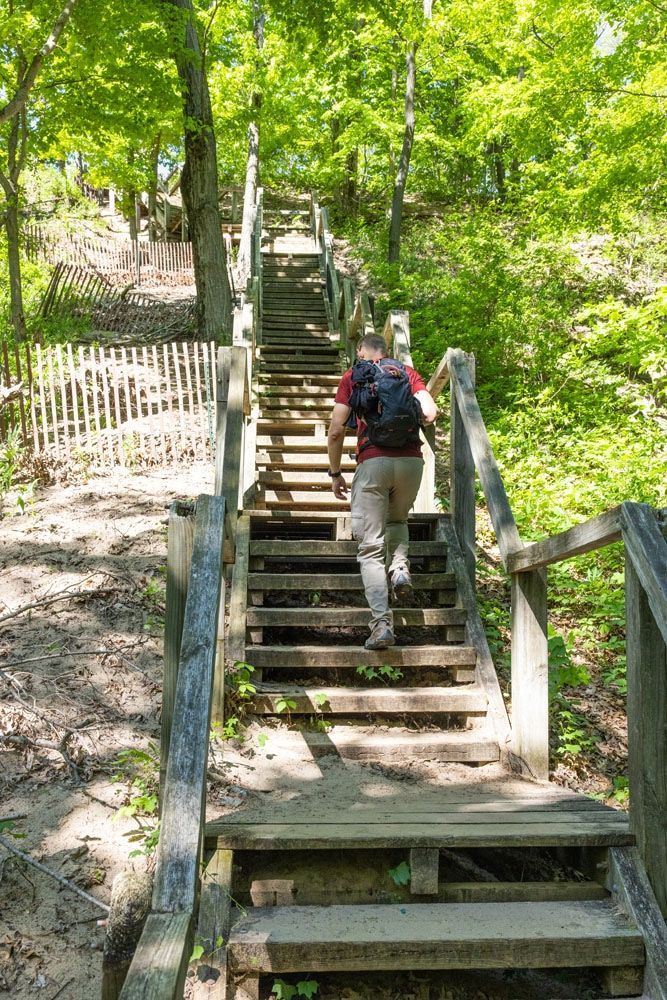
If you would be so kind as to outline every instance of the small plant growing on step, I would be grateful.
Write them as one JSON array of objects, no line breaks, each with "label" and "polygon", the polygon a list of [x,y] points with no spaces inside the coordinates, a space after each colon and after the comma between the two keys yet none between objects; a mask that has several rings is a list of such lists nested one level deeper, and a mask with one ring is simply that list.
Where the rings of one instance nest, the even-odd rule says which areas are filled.
[{"label": "small plant growing on step", "polygon": [[285,712],[289,715],[297,706],[297,702],[293,699],[281,695],[276,702],[276,712],[280,714]]},{"label": "small plant growing on step", "polygon": [[411,872],[410,865],[404,861],[398,864],[395,868],[389,870],[389,874],[393,881],[398,886],[403,886],[408,885],[411,879]]},{"label": "small plant growing on step", "polygon": [[250,700],[256,693],[256,686],[252,683],[251,678],[255,668],[251,665],[242,661],[236,661],[234,664],[234,671],[230,675],[230,682],[233,686],[239,699],[245,701]]},{"label": "small plant growing on step", "polygon": [[318,712],[322,711],[328,700],[327,695],[323,693],[316,693],[313,698],[313,700],[315,707]]},{"label": "small plant growing on step", "polygon": [[275,996],[276,1000],[293,1000],[294,997],[299,997],[312,998],[318,993],[319,985],[316,980],[302,980],[293,985],[286,983],[283,979],[278,979],[274,981],[271,992]]},{"label": "small plant growing on step", "polygon": [[356,669],[356,673],[368,681],[379,680],[385,684],[398,683],[402,680],[403,674],[401,670],[388,664],[384,664],[377,669],[371,666],[358,665]]}]

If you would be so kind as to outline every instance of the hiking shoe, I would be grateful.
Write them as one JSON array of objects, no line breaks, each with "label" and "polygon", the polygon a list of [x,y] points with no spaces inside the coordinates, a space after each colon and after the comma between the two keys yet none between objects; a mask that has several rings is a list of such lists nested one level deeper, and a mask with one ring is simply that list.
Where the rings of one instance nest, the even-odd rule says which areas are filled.
[{"label": "hiking shoe", "polygon": [[393,574],[391,582],[395,598],[398,600],[403,601],[412,596],[413,590],[410,572],[405,568],[396,570]]},{"label": "hiking shoe", "polygon": [[371,650],[375,650],[384,649],[395,644],[395,637],[392,627],[384,621],[379,621],[372,629],[369,637],[364,644],[365,648]]}]

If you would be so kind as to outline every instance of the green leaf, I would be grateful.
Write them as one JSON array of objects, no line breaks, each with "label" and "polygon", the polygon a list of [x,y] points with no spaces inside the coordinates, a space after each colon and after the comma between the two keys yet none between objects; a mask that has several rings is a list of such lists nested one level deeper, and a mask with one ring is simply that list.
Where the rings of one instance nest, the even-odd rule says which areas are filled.
[{"label": "green leaf", "polygon": [[287,983],[283,980],[275,980],[273,984],[271,992],[276,995],[277,1000],[292,1000],[297,994],[297,988]]},{"label": "green leaf", "polygon": [[389,870],[389,874],[396,885],[401,886],[407,885],[410,881],[411,877],[411,870],[409,864],[404,861],[394,868]]},{"label": "green leaf", "polygon": [[297,981],[297,992],[298,996],[302,996],[308,998],[312,998],[318,992],[319,986],[318,982],[315,980]]},{"label": "green leaf", "polygon": [[190,962],[198,961],[204,953],[204,947],[198,944],[193,947],[193,950],[190,958]]}]

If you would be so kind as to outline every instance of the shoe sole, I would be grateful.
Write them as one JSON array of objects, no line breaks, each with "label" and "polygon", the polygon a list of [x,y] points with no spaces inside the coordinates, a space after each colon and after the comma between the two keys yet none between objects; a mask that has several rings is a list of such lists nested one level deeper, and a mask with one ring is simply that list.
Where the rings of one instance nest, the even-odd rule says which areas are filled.
[{"label": "shoe sole", "polygon": [[413,589],[412,584],[404,584],[393,588],[394,594],[396,600],[406,600],[413,596]]},{"label": "shoe sole", "polygon": [[364,644],[364,648],[371,651],[384,649],[394,645],[396,641],[395,638],[390,638],[392,639],[383,642],[370,644],[366,643]]}]

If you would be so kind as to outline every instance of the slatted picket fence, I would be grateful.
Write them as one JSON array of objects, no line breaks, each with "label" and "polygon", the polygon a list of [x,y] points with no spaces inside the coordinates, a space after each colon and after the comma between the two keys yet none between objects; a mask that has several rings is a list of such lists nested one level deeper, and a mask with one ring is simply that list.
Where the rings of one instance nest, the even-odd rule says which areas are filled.
[{"label": "slatted picket fence", "polygon": [[89,268],[70,264],[58,263],[55,268],[39,309],[39,314],[45,317],[51,315],[86,319],[91,331],[88,335],[79,334],[82,339],[99,340],[99,330],[114,333],[116,344],[124,340],[166,342],[179,335],[185,336],[194,324],[195,298],[189,296],[163,301],[132,289],[121,290],[110,283],[104,276]]},{"label": "slatted picket fence", "polygon": [[92,268],[111,283],[117,285],[132,283],[147,285],[192,285],[194,281],[192,246],[191,242],[157,242],[122,240],[88,236],[77,236],[61,232],[49,232],[37,226],[26,226],[24,232],[26,253],[32,259],[40,258],[57,265],[72,265]]},{"label": "slatted picket fence", "polygon": [[123,347],[101,347],[67,344],[10,351],[5,343],[2,350],[3,388],[23,384],[23,394],[0,409],[0,440],[6,440],[10,433],[18,434],[33,451],[63,461],[84,457],[91,466],[106,467],[177,463],[183,460],[212,460],[216,422],[216,343],[173,342],[166,344]]}]

